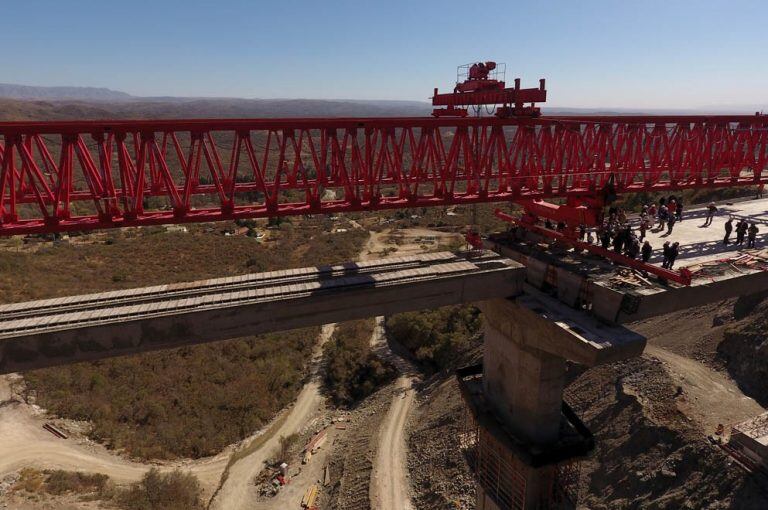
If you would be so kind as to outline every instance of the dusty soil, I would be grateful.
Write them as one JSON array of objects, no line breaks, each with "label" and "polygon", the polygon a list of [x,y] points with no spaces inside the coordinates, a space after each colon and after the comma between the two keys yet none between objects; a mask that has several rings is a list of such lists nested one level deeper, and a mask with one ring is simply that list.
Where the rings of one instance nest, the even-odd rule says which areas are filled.
[{"label": "dusty soil", "polygon": [[[411,499],[411,489],[409,481],[412,471],[407,469],[408,449],[406,442],[407,432],[406,424],[413,407],[416,393],[414,386],[418,380],[418,369],[406,359],[393,353],[387,341],[384,329],[384,317],[377,317],[375,330],[372,336],[372,350],[380,357],[387,360],[395,366],[401,374],[394,384],[395,391],[379,434],[371,477],[370,492],[369,499],[374,509],[411,510],[415,507]],[[456,234],[420,228],[410,228],[394,232],[387,230],[379,233],[371,232],[366,248],[362,255],[363,260],[387,255],[396,256],[414,254],[426,251],[444,249],[460,243],[461,237]]]},{"label": "dusty soil", "polygon": [[114,510],[114,506],[105,506],[105,504],[99,501],[88,501],[76,495],[55,496],[34,494],[35,495],[23,494],[10,494],[3,497],[3,501],[0,504],[0,509],[6,510]]},{"label": "dusty soil", "polygon": [[[740,335],[734,333],[734,310],[738,303],[735,299],[678,312],[631,325],[632,329],[646,336],[648,340],[645,356],[660,361],[672,382],[683,393],[676,401],[678,410],[691,419],[707,434],[712,434],[720,423],[726,426],[739,422],[763,412],[763,407],[751,397],[744,394],[738,380],[733,380],[728,368],[750,366],[746,361],[726,363],[718,351],[722,351],[725,340],[730,336],[739,339],[738,346],[750,345]],[[738,325],[744,327],[760,319],[764,313],[757,309],[757,314],[744,318]],[[760,372],[758,368],[744,372]]]},{"label": "dusty soil", "polygon": [[380,258],[388,256],[404,256],[433,251],[448,250],[462,245],[463,239],[460,234],[444,232],[420,227],[416,228],[400,229],[396,231],[388,229],[381,232],[370,232],[370,236],[360,260]]},{"label": "dusty soil", "polygon": [[[338,435],[344,431],[336,429],[329,421],[318,417],[321,424],[320,428],[325,428],[327,435],[326,443],[314,454],[306,464],[302,464],[300,447],[297,455],[288,466],[289,483],[282,487],[276,495],[271,497],[265,497],[252,503],[248,508],[254,510],[299,509],[302,498],[311,485],[316,484],[321,488],[324,480],[324,471]],[[302,438],[302,447],[312,434],[305,434]]]},{"label": "dusty soil", "polygon": [[455,377],[436,376],[425,382],[417,397],[418,402],[408,426],[408,468],[414,493],[414,502],[417,509],[443,510],[474,510],[475,492],[474,480],[461,449],[457,447],[464,407]]},{"label": "dusty soil", "polygon": [[595,434],[597,443],[596,452],[581,465],[581,506],[592,509],[654,508],[665,509],[692,508],[733,508],[752,509],[765,508],[768,500],[755,483],[731,462],[721,450],[709,444],[696,423],[679,411],[676,401],[683,397],[661,363],[652,359],[641,358],[586,371],[569,386],[567,394],[574,407]]},{"label": "dusty soil", "polygon": [[13,376],[0,377],[0,447],[0,478],[27,466],[54,469],[75,469],[106,474],[118,483],[137,481],[151,466],[129,461],[110,452],[101,446],[75,435],[66,440],[57,438],[42,428],[47,419],[45,413],[35,406],[25,403],[17,396],[12,394],[9,383]]},{"label": "dusty soil", "polygon": [[395,392],[394,385],[388,385],[365,399],[349,415],[346,432],[337,439],[329,462],[332,481],[319,498],[319,508],[331,508],[335,510],[369,510],[373,508],[370,499],[371,479],[380,430]]},{"label": "dusty soil", "polygon": [[407,473],[405,468],[407,453],[405,438],[406,430],[406,421],[413,404],[415,392],[413,387],[414,379],[410,376],[404,375],[399,377],[395,383],[395,391],[380,434],[376,458],[373,471],[371,487],[371,500],[374,508],[384,508],[394,510],[413,510]]},{"label": "dusty soil", "polygon": [[676,354],[702,362],[714,368],[723,368],[716,358],[717,346],[722,340],[726,324],[733,312],[734,300],[728,300],[721,302],[685,310],[633,323],[628,327],[647,337],[650,344]]},{"label": "dusty soil", "polygon": [[768,299],[756,300],[741,298],[737,301],[733,320],[728,323],[723,333],[723,340],[718,346],[717,351],[718,359],[722,361],[731,377],[735,379],[744,392],[754,398],[764,406],[768,406],[768,336],[766,332],[768,325]]},{"label": "dusty soil", "polygon": [[[67,440],[58,439],[41,427],[49,418],[43,410],[24,402],[11,392],[10,383],[14,376],[0,377],[0,477],[9,475],[26,466],[48,469],[75,470],[107,474],[115,483],[123,484],[139,480],[150,467],[156,466],[164,470],[180,469],[190,471],[198,477],[204,490],[204,497],[209,497],[215,493],[233,451],[257,444],[252,454],[231,466],[224,486],[218,491],[214,508],[222,501],[222,508],[238,508],[238,502],[249,501],[253,487],[251,480],[263,465],[264,461],[275,453],[281,435],[289,435],[308,423],[307,419],[320,405],[319,383],[316,379],[307,384],[292,407],[282,413],[266,427],[238,445],[228,448],[214,457],[168,463],[141,463],[128,460],[85,438],[79,434],[74,434]],[[333,326],[325,326],[319,344],[330,338]],[[50,504],[80,504],[51,497]],[[11,504],[10,500],[0,495],[0,503]],[[316,350],[315,367],[321,352],[318,346]]]}]

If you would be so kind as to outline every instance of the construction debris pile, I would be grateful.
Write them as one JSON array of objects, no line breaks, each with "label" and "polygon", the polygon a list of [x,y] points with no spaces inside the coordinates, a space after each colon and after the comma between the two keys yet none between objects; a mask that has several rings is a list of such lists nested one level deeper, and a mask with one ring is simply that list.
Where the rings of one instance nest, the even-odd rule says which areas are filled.
[{"label": "construction debris pile", "polygon": [[737,274],[747,272],[751,270],[768,270],[768,248],[756,251],[752,250],[746,251],[741,251],[731,257],[699,263],[686,267],[692,274],[694,278],[710,278],[724,275],[728,273],[733,273]]}]

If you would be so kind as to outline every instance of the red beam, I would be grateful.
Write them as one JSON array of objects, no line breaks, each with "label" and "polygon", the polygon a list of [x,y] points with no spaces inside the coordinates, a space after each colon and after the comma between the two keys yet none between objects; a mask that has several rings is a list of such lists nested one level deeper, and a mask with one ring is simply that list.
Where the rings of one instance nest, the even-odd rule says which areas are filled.
[{"label": "red beam", "polygon": [[323,213],[331,213],[581,196],[599,192],[613,174],[616,193],[755,185],[768,182],[768,118],[763,116],[616,117],[466,118],[221,119],[48,122],[0,122],[0,235],[5,235]]},{"label": "red beam", "polygon": [[494,214],[501,219],[510,223],[516,224],[530,231],[551,239],[564,243],[578,250],[590,252],[622,265],[653,274],[665,280],[675,282],[686,286],[691,284],[692,274],[687,268],[683,268],[679,271],[674,271],[630,258],[613,251],[605,249],[600,246],[579,241],[557,232],[531,224],[523,222],[516,218],[497,209]]}]

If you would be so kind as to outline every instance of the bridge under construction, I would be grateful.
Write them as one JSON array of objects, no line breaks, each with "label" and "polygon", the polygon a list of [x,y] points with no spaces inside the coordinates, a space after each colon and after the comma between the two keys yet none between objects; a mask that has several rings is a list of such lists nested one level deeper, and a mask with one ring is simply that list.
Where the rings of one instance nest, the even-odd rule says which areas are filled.
[{"label": "bridge under construction", "polygon": [[[541,116],[538,105],[547,99],[544,79],[536,88],[507,87],[494,62],[468,65],[451,94],[434,94],[432,118],[394,118],[145,120],[0,123],[0,235],[37,234],[152,225],[499,202],[516,204],[524,215],[497,214],[516,227],[483,242],[475,231],[467,238],[475,249],[463,254],[441,253],[258,274],[0,306],[0,373],[10,372],[304,326],[468,302],[479,302],[485,319],[485,352],[482,366],[466,368],[458,374],[469,412],[467,433],[460,440],[470,449],[478,482],[477,508],[485,510],[563,508],[572,506],[572,466],[594,446],[592,435],[563,401],[566,360],[590,366],[640,355],[646,340],[624,328],[623,323],[729,297],[768,290],[765,262],[716,275],[690,266],[677,271],[613,254],[611,261],[640,271],[642,285],[629,289],[610,284],[616,266],[595,262],[595,249],[577,240],[577,229],[601,226],[605,208],[626,194],[765,185],[768,180],[768,117],[757,115],[679,116]],[[469,115],[479,106],[495,106],[495,116]]]}]

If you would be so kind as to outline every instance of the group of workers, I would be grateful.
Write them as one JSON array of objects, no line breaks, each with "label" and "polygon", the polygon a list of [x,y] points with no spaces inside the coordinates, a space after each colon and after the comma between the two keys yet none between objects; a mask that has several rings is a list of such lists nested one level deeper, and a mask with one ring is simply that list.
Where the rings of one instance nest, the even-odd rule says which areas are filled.
[{"label": "group of workers", "polygon": [[[742,246],[746,236],[747,242],[747,248],[755,248],[757,234],[760,231],[754,222],[749,223],[741,218],[735,227],[736,235],[736,239],[734,243],[738,246]],[[730,217],[725,224],[725,234],[723,242],[726,246],[731,243],[730,238],[731,235],[734,230],[734,218]]]},{"label": "group of workers", "polygon": [[[630,222],[624,209],[615,207],[610,208],[606,218],[594,233],[582,225],[579,229],[579,239],[590,244],[596,242],[604,249],[613,251],[633,259],[638,259],[645,263],[649,262],[653,255],[653,247],[646,238],[648,231],[660,232],[666,230],[662,237],[670,236],[676,223],[683,220],[683,204],[681,198],[672,196],[667,198],[661,198],[658,202],[642,205],[639,221],[635,229]],[[759,230],[755,223],[740,218],[736,224],[731,216],[725,223],[725,236],[724,245],[735,244],[742,247],[746,239],[747,248],[754,248]],[[680,252],[680,242],[665,241],[663,247],[663,256],[662,267],[672,269]],[[706,207],[706,217],[702,228],[710,227],[718,210],[713,202]],[[731,241],[731,235],[735,231],[737,240]]]}]

